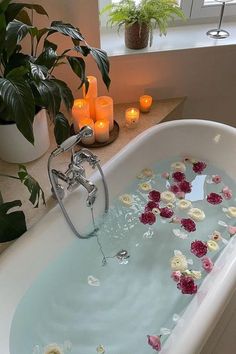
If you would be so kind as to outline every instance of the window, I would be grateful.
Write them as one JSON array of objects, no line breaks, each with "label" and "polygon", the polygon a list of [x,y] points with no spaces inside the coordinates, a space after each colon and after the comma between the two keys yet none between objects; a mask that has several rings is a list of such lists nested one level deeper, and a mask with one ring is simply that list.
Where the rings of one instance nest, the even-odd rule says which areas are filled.
[{"label": "window", "polygon": [[[218,18],[220,14],[222,3],[220,0],[176,0],[183,10],[187,18],[191,19],[195,19],[208,18],[213,17]],[[236,0],[225,0],[226,4],[224,15],[224,18],[228,16],[232,16],[236,15]],[[116,3],[121,0],[99,0],[99,7],[100,11],[105,5],[112,3],[110,2]],[[107,13],[101,16],[101,26],[105,28],[108,17]],[[140,0],[134,0],[139,4]]]}]

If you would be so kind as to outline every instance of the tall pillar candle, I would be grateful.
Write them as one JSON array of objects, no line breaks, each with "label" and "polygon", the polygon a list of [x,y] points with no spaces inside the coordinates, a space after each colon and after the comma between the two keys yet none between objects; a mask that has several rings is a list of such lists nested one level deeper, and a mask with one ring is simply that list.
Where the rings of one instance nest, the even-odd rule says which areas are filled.
[{"label": "tall pillar candle", "polygon": [[95,141],[95,130],[94,123],[93,119],[89,118],[82,118],[79,123],[79,127],[80,129],[84,127],[85,126],[89,126],[93,131],[93,135],[90,137],[82,138],[82,143],[88,145],[90,145],[94,143]]},{"label": "tall pillar candle", "polygon": [[99,120],[95,122],[95,138],[96,142],[104,143],[108,141],[109,139],[109,124],[108,120]]},{"label": "tall pillar candle", "polygon": [[97,81],[96,77],[92,76],[87,76],[87,77],[89,84],[88,90],[86,94],[86,89],[84,84],[83,87],[83,95],[84,99],[88,102],[90,111],[90,116],[95,122],[96,118],[95,105],[95,100],[97,97]]},{"label": "tall pillar candle", "polygon": [[97,98],[96,99],[95,103],[96,115],[96,120],[108,120],[109,122],[109,131],[111,131],[112,130],[114,126],[113,107],[113,100],[111,97],[107,96],[101,96]]},{"label": "tall pillar candle", "polygon": [[89,118],[90,116],[89,106],[88,102],[84,99],[76,99],[74,102],[72,109],[72,114],[74,125],[74,129],[76,133],[80,128],[79,127],[79,121],[84,118]]}]

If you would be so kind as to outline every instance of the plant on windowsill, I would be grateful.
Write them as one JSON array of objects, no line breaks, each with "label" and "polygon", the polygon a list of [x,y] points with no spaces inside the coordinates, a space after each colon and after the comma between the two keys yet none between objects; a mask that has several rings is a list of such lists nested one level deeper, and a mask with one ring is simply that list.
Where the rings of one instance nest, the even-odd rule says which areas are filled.
[{"label": "plant on windowsill", "polygon": [[[38,134],[34,132],[36,119],[35,114],[43,109],[47,111],[54,125],[54,133],[58,145],[69,136],[70,125],[67,119],[60,110],[62,102],[69,111],[73,104],[73,94],[65,82],[55,77],[54,70],[57,66],[67,63],[81,81],[79,88],[84,84],[88,89],[88,83],[86,75],[86,68],[85,57],[90,56],[94,59],[101,73],[103,80],[108,89],[110,84],[109,71],[109,62],[106,54],[103,50],[91,47],[86,41],[79,29],[70,24],[54,20],[48,28],[39,28],[34,25],[33,20],[34,16],[48,16],[46,11],[41,5],[20,3],[14,3],[10,0],[1,0],[0,7],[0,133],[0,157],[11,162],[25,162],[30,161],[40,156],[37,153],[29,158],[25,157],[30,149],[37,149],[39,144],[37,140],[38,136],[43,136],[41,156],[48,149],[49,142],[45,141],[45,133]],[[57,44],[50,39],[55,34],[65,36],[71,40],[71,48],[59,52]],[[22,149],[22,139],[17,147],[17,138],[11,138],[7,129],[13,125],[20,138],[24,139],[27,143],[26,148]],[[10,145],[5,148],[6,156],[12,151],[11,158],[6,157],[1,151],[9,141]],[[22,151],[23,159],[17,160],[16,155]],[[31,49],[25,50],[27,39]]]},{"label": "plant on windowsill", "polygon": [[176,17],[183,19],[185,18],[184,13],[178,5],[176,0],[142,0],[137,4],[135,0],[122,0],[118,3],[111,3],[103,8],[100,13],[101,15],[107,12],[109,18],[107,23],[112,26],[118,26],[118,31],[123,24],[125,27],[125,44],[127,48],[134,49],[140,49],[148,47],[148,41],[150,46],[152,45],[153,37],[153,30],[158,27],[160,35],[166,35],[169,21],[174,19]]},{"label": "plant on windowsill", "polygon": [[[27,229],[26,224],[25,215],[23,211],[18,209],[13,211],[10,209],[22,207],[22,202],[19,200],[15,200],[7,202],[4,202],[0,191],[0,249],[0,253],[6,248],[15,240],[21,236]],[[30,194],[29,202],[37,209],[41,200],[45,205],[44,193],[39,184],[28,172],[24,165],[19,165],[19,170],[17,176],[8,175],[0,173],[1,177],[13,179],[18,180],[25,185],[28,190]]]}]

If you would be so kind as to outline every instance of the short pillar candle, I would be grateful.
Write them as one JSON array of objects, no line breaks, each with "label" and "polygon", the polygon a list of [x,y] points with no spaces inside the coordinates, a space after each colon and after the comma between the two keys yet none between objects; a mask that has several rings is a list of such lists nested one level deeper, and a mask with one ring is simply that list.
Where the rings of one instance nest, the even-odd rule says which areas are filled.
[{"label": "short pillar candle", "polygon": [[109,139],[109,124],[108,120],[99,120],[95,122],[95,138],[96,142],[103,143],[107,142]]},{"label": "short pillar candle", "polygon": [[76,99],[74,102],[72,109],[72,114],[74,125],[74,129],[76,133],[79,129],[79,121],[84,118],[89,118],[90,116],[89,106],[88,102],[84,99]]},{"label": "short pillar candle", "polygon": [[90,116],[95,122],[96,118],[95,105],[95,100],[97,97],[97,91],[98,93],[97,86],[97,78],[93,76],[87,76],[87,79],[89,83],[88,91],[86,93],[86,89],[84,84],[83,87],[83,95],[84,99],[88,102],[90,111]]},{"label": "short pillar candle", "polygon": [[142,95],[144,96],[141,96],[139,100],[140,106],[140,111],[144,113],[146,113],[150,111],[152,104],[152,96],[146,95]]},{"label": "short pillar candle", "polygon": [[89,118],[82,118],[79,123],[79,127],[80,129],[84,127],[85,126],[89,126],[93,131],[93,135],[90,137],[86,137],[82,138],[82,143],[86,145],[90,145],[94,143],[95,141],[95,132],[94,123],[93,119]]},{"label": "short pillar candle", "polygon": [[113,100],[111,97],[107,96],[101,96],[96,98],[95,103],[96,116],[96,120],[108,120],[109,122],[109,131],[111,131],[112,130],[114,126],[113,109]]},{"label": "short pillar candle", "polygon": [[138,123],[140,114],[139,109],[135,108],[128,108],[125,113],[126,126],[130,128],[135,127],[137,124]]}]

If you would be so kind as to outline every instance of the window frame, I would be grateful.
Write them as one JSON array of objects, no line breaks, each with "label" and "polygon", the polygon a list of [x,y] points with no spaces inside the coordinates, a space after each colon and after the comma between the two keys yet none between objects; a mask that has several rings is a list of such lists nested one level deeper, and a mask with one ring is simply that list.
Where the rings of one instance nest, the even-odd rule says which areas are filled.
[{"label": "window frame", "polygon": [[[222,5],[221,3],[204,5],[204,0],[200,0],[196,1],[193,0],[192,3],[191,19],[199,19],[204,18],[219,17]],[[236,3],[226,3],[224,14],[224,17],[236,15]]]}]

